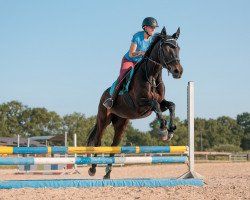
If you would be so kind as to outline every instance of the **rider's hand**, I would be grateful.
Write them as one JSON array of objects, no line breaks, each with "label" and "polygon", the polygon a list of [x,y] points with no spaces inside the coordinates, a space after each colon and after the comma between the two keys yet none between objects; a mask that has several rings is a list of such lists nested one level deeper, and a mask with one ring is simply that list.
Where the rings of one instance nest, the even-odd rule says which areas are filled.
[{"label": "rider's hand", "polygon": [[140,51],[140,55],[144,56],[145,52],[144,51]]}]

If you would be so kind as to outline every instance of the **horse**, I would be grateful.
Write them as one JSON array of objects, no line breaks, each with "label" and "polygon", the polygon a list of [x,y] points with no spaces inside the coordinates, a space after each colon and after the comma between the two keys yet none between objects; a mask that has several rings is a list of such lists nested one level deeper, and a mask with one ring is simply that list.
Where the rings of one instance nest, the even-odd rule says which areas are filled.
[{"label": "horse", "polygon": [[[96,123],[90,131],[87,141],[87,146],[101,146],[101,141],[104,131],[109,124],[112,123],[114,130],[114,136],[111,146],[118,146],[121,140],[124,131],[130,119],[138,119],[147,117],[154,111],[160,123],[159,136],[160,140],[170,140],[173,136],[176,125],[174,124],[175,112],[175,104],[172,102],[164,99],[165,93],[165,87],[162,78],[162,72],[164,67],[168,72],[172,74],[173,78],[177,79],[181,78],[183,71],[182,65],[180,63],[179,54],[180,48],[178,45],[177,40],[180,34],[180,28],[172,35],[167,35],[166,29],[164,26],[160,33],[155,34],[153,40],[148,49],[145,53],[142,59],[134,68],[134,74],[130,84],[130,88],[128,92],[123,95],[118,95],[112,108],[108,110],[102,103],[110,96],[109,92],[110,88],[106,89],[103,93],[100,99],[96,121]],[[108,164],[106,168],[106,173],[103,179],[110,179],[110,175],[112,167],[112,164]],[[163,117],[162,112],[166,111],[169,108],[170,118],[169,125]],[[94,176],[96,172],[96,164],[92,164],[91,168],[89,168],[88,172],[90,176]],[[109,155],[113,157],[114,153]]]}]

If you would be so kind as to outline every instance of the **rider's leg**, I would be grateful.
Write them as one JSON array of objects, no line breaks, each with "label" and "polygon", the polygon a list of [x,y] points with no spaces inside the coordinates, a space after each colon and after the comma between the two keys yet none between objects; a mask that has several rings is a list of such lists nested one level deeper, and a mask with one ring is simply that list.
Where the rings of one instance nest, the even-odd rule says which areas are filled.
[{"label": "rider's leg", "polygon": [[128,72],[133,66],[134,68],[135,63],[127,60],[125,57],[123,57],[121,65],[120,73],[119,77],[117,81],[117,84],[113,93],[112,96],[104,101],[103,105],[108,109],[112,108],[113,105],[116,98],[117,97],[120,86],[127,71]]},{"label": "rider's leg", "polygon": [[112,108],[114,101],[116,98],[117,97],[120,86],[121,81],[120,80],[118,77],[117,82],[117,83],[112,95],[110,95],[112,96],[104,101],[103,105],[108,109]]}]

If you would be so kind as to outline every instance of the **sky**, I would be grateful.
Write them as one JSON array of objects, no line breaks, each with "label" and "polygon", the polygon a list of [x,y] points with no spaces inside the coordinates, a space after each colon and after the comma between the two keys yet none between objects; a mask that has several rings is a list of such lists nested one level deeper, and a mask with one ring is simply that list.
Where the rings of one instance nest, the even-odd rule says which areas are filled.
[{"label": "sky", "polygon": [[[180,48],[180,58],[184,71],[181,79],[174,79],[168,75],[167,70],[163,71],[163,79],[166,86],[166,99],[176,103],[176,115],[182,120],[186,119],[187,111],[187,81],[194,81],[195,87],[195,116],[208,119],[223,116],[228,116],[234,118],[239,114],[250,111],[250,11],[250,0],[219,0],[202,1],[196,0],[182,1],[156,0],[152,1],[146,0],[141,1],[129,0],[125,1],[109,0],[105,1],[97,0],[36,0],[0,0],[0,104],[16,100],[29,107],[44,107],[50,111],[54,111],[62,116],[76,112],[82,113],[89,117],[97,114],[99,100],[103,92],[107,88],[115,81],[119,74],[121,60],[124,54],[128,51],[133,34],[141,30],[141,24],[143,19],[150,16],[156,18],[159,24],[158,33],[165,26],[169,35],[174,34],[179,26],[181,31],[178,41]],[[155,117],[155,113],[144,119],[132,121],[133,126],[142,131],[149,131],[149,124]]]}]

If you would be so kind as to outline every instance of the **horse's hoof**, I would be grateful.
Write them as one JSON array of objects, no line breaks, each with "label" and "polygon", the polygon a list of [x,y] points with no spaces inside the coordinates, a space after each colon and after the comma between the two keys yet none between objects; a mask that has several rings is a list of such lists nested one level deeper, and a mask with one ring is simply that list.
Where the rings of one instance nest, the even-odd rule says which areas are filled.
[{"label": "horse's hoof", "polygon": [[[108,164],[106,168],[106,173],[104,177],[102,178],[105,179],[110,179],[110,175],[111,171],[109,168]],[[107,170],[107,168],[108,168],[108,169]]]},{"label": "horse's hoof", "polygon": [[89,168],[88,173],[90,176],[94,176],[96,172],[96,169],[94,168]]},{"label": "horse's hoof", "polygon": [[110,179],[110,174],[106,174],[103,178],[104,179]]},{"label": "horse's hoof", "polygon": [[174,132],[176,129],[177,128],[176,125],[171,125],[168,130],[170,132]]},{"label": "horse's hoof", "polygon": [[173,138],[174,134],[173,132],[169,132],[167,141],[169,141]]},{"label": "horse's hoof", "polygon": [[164,141],[168,140],[169,136],[168,135],[168,130],[167,129],[163,130],[162,131],[160,128],[159,133],[158,135],[160,140]]}]

